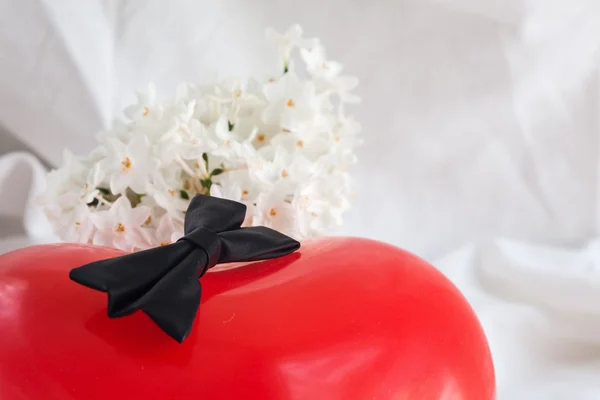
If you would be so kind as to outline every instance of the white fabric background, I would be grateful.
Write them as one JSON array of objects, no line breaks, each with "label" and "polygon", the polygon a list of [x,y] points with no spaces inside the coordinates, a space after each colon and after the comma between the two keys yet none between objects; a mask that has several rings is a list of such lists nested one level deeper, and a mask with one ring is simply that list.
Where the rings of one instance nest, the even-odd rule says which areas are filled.
[{"label": "white fabric background", "polygon": [[[267,62],[260,54],[265,26],[281,30],[300,22],[308,36],[320,36],[332,58],[342,61],[361,81],[358,91],[364,102],[354,110],[364,127],[365,145],[360,149],[357,169],[358,194],[342,234],[365,236],[390,242],[429,259],[455,282],[473,304],[488,335],[496,364],[500,399],[599,399],[600,391],[600,245],[594,241],[600,225],[598,193],[599,150],[600,4],[595,0],[305,0],[146,1],[0,0],[0,123],[43,159],[56,166],[66,146],[78,154],[94,147],[93,134],[107,126],[133,98],[133,92],[152,80],[169,95],[179,80],[202,80],[208,73],[251,75]],[[0,159],[0,221],[23,220],[27,236],[14,236],[14,223],[0,227],[0,252],[49,239],[42,216],[25,201],[43,184],[43,165],[29,153],[11,153]]]}]

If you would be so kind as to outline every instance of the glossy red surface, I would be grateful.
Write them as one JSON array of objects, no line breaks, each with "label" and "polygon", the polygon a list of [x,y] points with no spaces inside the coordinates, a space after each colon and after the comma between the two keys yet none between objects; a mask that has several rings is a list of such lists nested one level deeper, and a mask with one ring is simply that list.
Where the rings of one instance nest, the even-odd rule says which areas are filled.
[{"label": "glossy red surface", "polygon": [[67,244],[36,246],[0,255],[0,398],[5,400],[22,399],[279,399],[486,400],[494,398],[494,372],[486,340],[474,313],[455,287],[430,265],[410,254],[389,245],[363,239],[330,238],[304,244],[299,252],[281,258],[208,273],[202,278],[203,298],[193,331],[182,345],[162,333],[143,312],[112,320],[106,316],[106,295],[71,282],[67,271],[81,264],[121,254],[113,249]]}]

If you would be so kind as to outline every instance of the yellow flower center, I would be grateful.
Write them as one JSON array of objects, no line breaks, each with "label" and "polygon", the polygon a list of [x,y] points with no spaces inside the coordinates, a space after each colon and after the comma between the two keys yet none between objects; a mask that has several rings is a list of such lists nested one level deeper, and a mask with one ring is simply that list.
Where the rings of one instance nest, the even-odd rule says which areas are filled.
[{"label": "yellow flower center", "polygon": [[184,182],[183,187],[185,190],[189,190],[191,186],[190,182],[187,180],[185,181]]},{"label": "yellow flower center", "polygon": [[166,246],[171,244],[172,243],[168,241],[164,241],[160,243],[160,246]]},{"label": "yellow flower center", "polygon": [[152,216],[147,216],[149,217],[145,220],[144,224],[147,225],[151,224],[152,220]]},{"label": "yellow flower center", "polygon": [[302,147],[304,146],[304,142],[302,140],[298,140],[296,144],[298,147]]},{"label": "yellow flower center", "polygon": [[125,227],[122,223],[118,223],[117,227],[116,228],[116,232],[121,233],[125,231]]},{"label": "yellow flower center", "polygon": [[291,98],[287,101],[286,105],[291,108],[295,106],[296,105],[293,99]]},{"label": "yellow flower center", "polygon": [[132,165],[131,161],[129,157],[125,157],[121,163],[122,167],[123,165],[122,171],[125,172],[130,169]]},{"label": "yellow flower center", "polygon": [[281,176],[285,178],[286,177],[289,175],[287,171],[285,170],[283,170],[281,174]]},{"label": "yellow flower center", "polygon": [[143,116],[147,116],[150,112],[150,108],[146,106],[144,107]]},{"label": "yellow flower center", "polygon": [[327,70],[329,68],[327,64],[324,62],[322,64],[322,69]]},{"label": "yellow flower center", "polygon": [[257,140],[260,142],[263,142],[265,139],[265,135],[263,133],[259,133],[257,136]]},{"label": "yellow flower center", "polygon": [[247,196],[249,193],[249,191],[245,189],[242,191],[242,195],[245,196]]},{"label": "yellow flower center", "polygon": [[271,208],[269,211],[270,216],[274,217],[275,216],[277,215],[277,212],[275,208]]},{"label": "yellow flower center", "polygon": [[175,194],[175,191],[173,190],[168,190],[168,193],[172,196],[176,195]]},{"label": "yellow flower center", "polygon": [[75,224],[78,228],[81,224],[81,222],[80,221],[76,221]]},{"label": "yellow flower center", "polygon": [[235,93],[235,97],[237,98],[241,97],[242,93],[240,90],[237,90]]}]

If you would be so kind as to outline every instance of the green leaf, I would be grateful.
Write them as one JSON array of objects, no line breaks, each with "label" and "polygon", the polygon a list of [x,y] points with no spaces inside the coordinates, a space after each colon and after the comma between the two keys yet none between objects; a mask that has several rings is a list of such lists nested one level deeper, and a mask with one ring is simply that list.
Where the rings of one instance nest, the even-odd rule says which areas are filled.
[{"label": "green leaf", "polygon": [[208,161],[208,157],[207,153],[203,153],[202,156],[203,159],[205,164],[206,169],[208,170],[208,165],[209,165]]},{"label": "green leaf", "polygon": [[187,192],[184,190],[180,190],[180,194],[181,198],[185,200],[189,200],[189,196]]},{"label": "green leaf", "polygon": [[225,170],[221,168],[217,168],[213,170],[210,175],[212,178],[212,176],[216,176],[222,174],[224,171]]},{"label": "green leaf", "polygon": [[284,71],[283,73],[285,74],[289,72],[288,64],[286,63],[284,66]]},{"label": "green leaf", "polygon": [[209,191],[213,183],[211,179],[209,178],[201,180],[200,179],[201,186]]},{"label": "green leaf", "polygon": [[231,131],[233,130],[235,125],[229,121],[228,122],[228,130]]}]

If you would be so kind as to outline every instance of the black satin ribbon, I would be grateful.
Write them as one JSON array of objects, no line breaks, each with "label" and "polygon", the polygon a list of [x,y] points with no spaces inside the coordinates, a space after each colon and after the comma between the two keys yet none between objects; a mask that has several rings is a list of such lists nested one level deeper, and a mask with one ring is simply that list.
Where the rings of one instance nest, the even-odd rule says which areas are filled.
[{"label": "black satin ribbon", "polygon": [[175,243],[168,245],[141,251],[110,259],[98,261],[70,270],[70,279],[87,287],[108,293],[108,317],[113,318],[125,316],[141,309],[165,332],[180,343],[189,335],[200,303],[202,289],[199,279],[209,268],[221,263],[264,260],[283,256],[299,249],[300,242],[265,226],[241,228],[246,212],[246,205],[237,202],[199,194],[193,198],[186,213],[184,228],[185,235]]}]

